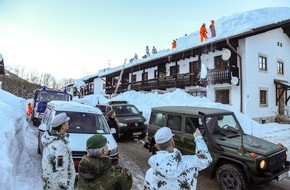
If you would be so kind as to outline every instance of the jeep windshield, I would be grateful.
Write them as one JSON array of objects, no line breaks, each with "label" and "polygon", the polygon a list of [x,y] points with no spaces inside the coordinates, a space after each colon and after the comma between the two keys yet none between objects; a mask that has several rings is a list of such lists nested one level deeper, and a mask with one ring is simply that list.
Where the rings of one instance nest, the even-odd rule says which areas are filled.
[{"label": "jeep windshield", "polygon": [[39,98],[38,100],[42,102],[48,102],[53,100],[68,101],[69,99],[69,95],[64,93],[51,92],[47,91],[42,91],[41,93],[40,91]]},{"label": "jeep windshield", "polygon": [[207,117],[206,122],[207,122],[207,126],[209,130],[212,135],[220,135],[228,137],[241,136],[239,135],[243,134],[243,131],[236,119],[233,115],[217,115],[219,116],[215,116]]},{"label": "jeep windshield", "polygon": [[[109,128],[105,119],[101,114],[90,113],[76,112],[70,112],[66,111],[67,116],[70,117],[69,125],[69,129],[68,133],[73,133],[92,134],[97,134],[95,133],[104,134],[109,134],[110,132]],[[56,114],[60,113],[61,112],[57,112]]]},{"label": "jeep windshield", "polygon": [[112,107],[116,114],[116,116],[122,116],[120,117],[124,116],[135,115],[140,115],[140,112],[139,111],[135,106],[131,105],[117,105],[119,106],[114,106]]}]

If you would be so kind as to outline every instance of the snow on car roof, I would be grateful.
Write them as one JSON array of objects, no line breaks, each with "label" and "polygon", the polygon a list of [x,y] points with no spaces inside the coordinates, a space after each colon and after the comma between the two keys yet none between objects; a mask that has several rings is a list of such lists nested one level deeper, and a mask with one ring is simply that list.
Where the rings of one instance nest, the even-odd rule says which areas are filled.
[{"label": "snow on car roof", "polygon": [[57,110],[69,111],[82,112],[87,112],[101,114],[103,113],[97,108],[89,105],[85,105],[78,102],[70,101],[52,101],[48,103],[48,106],[53,107]]}]

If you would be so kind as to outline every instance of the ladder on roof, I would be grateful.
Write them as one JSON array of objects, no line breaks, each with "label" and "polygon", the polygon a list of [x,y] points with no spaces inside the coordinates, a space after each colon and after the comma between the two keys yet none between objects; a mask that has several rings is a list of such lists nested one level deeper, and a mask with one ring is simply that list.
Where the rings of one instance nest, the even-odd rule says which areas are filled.
[{"label": "ladder on roof", "polygon": [[121,69],[120,75],[118,79],[117,85],[116,86],[115,91],[113,95],[113,98],[117,93],[118,89],[121,82],[122,77],[126,62],[127,58],[126,58],[123,64],[122,71]]}]

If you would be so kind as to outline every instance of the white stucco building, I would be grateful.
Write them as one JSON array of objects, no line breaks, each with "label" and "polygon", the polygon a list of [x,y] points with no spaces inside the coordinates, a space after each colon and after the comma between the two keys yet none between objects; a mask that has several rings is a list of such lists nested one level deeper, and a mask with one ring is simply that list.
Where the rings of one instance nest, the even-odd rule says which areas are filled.
[{"label": "white stucco building", "polygon": [[216,29],[217,33],[216,37],[207,39],[203,42],[199,42],[199,31],[190,34],[177,39],[177,46],[175,49],[163,50],[140,60],[135,60],[115,68],[102,70],[96,74],[83,78],[87,86],[84,92],[86,94],[97,93],[109,94],[120,93],[128,90],[145,91],[167,91],[177,88],[181,88],[195,96],[205,96],[214,101],[232,105],[245,114],[261,122],[273,120],[279,115],[287,115],[290,97],[288,91],[290,88],[290,8],[267,8],[236,14],[232,16],[222,18],[216,21]]}]

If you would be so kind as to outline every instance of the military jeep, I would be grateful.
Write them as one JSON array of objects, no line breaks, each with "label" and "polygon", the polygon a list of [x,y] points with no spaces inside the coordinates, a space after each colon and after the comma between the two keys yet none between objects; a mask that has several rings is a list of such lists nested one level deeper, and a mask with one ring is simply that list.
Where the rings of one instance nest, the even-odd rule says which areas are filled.
[{"label": "military jeep", "polygon": [[236,189],[246,189],[252,184],[257,184],[275,179],[279,181],[287,177],[290,163],[287,160],[287,149],[280,144],[278,145],[251,135],[245,134],[233,112],[221,109],[197,107],[183,106],[164,106],[162,107],[156,107],[152,108],[148,129],[148,141],[150,144],[149,148],[153,155],[156,151],[155,147],[154,134],[160,127],[165,126],[171,128],[176,146],[183,154],[195,154],[195,147],[193,134],[197,127],[199,128],[204,139],[213,158],[213,162],[209,168],[213,178],[215,177],[221,190]]}]

